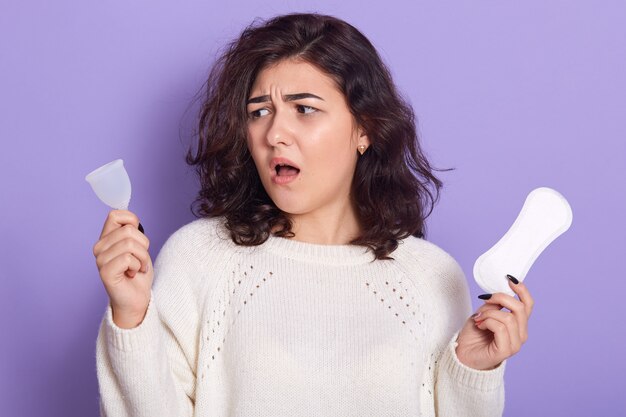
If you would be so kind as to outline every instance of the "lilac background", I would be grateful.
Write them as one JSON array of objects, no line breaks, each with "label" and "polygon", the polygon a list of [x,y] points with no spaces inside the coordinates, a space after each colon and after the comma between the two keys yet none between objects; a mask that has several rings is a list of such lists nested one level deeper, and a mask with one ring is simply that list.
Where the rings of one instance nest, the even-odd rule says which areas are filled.
[{"label": "lilac background", "polygon": [[183,162],[186,140],[179,139],[179,125],[188,126],[184,111],[203,81],[217,50],[254,18],[295,11],[320,11],[346,19],[369,36],[391,69],[398,85],[415,107],[425,150],[436,166],[458,168],[441,176],[447,188],[429,223],[429,238],[456,257],[466,271],[476,309],[481,303],[471,273],[474,260],[509,228],[530,189],[548,185],[565,194],[574,209],[573,227],[544,252],[532,268],[526,281],[537,301],[530,324],[530,338],[520,353],[508,361],[505,416],[626,416],[623,302],[626,287],[622,261],[625,253],[626,81],[626,7],[623,1],[574,2],[529,0],[517,3],[496,1],[414,2],[410,4],[315,1],[213,3],[206,1],[112,1],[106,2],[57,0],[4,3],[0,15],[0,240],[0,359],[0,414],[7,416],[85,416],[97,414],[97,382],[95,372],[95,339],[106,299],[91,252],[107,212],[82,178],[96,166],[123,157],[135,188],[130,208],[140,216],[150,238],[153,259],[168,235],[193,218],[188,208],[196,189],[195,177]]}]

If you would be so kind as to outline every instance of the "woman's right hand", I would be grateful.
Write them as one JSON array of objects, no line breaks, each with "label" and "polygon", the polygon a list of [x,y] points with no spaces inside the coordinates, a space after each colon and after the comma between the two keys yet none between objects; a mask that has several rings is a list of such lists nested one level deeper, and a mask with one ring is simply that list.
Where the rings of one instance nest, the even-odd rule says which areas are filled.
[{"label": "woman's right hand", "polygon": [[93,251],[102,281],[108,294],[113,312],[113,321],[120,328],[132,328],[137,326],[143,321],[150,300],[153,277],[152,263],[148,252],[149,242],[148,238],[138,230],[139,220],[135,214],[126,210],[112,210],[105,221],[99,241],[93,246]]}]

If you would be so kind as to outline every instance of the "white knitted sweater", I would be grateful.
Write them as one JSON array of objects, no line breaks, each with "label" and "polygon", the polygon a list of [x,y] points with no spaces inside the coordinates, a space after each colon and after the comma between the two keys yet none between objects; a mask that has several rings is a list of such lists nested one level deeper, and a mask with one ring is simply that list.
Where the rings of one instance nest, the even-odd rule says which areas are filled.
[{"label": "white knitted sweater", "polygon": [[460,364],[455,354],[457,334],[472,312],[468,285],[456,260],[432,243],[410,236],[391,255],[395,260],[376,260],[364,247],[310,244],[273,236],[261,246],[249,247],[234,245],[220,219],[198,219],[178,230],[166,241],[155,262],[155,277],[151,301],[144,321],[134,329],[119,329],[112,321],[110,306],[103,319],[97,343],[97,365],[102,416],[209,416],[213,417],[388,416],[501,416],[504,408],[504,372],[506,361],[494,370],[479,371]]}]

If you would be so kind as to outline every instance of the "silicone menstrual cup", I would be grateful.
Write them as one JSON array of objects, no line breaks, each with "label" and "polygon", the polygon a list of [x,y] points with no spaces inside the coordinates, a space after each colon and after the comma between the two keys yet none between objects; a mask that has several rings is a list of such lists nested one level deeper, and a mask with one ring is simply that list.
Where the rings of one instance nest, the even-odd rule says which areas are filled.
[{"label": "silicone menstrual cup", "polygon": [[85,177],[100,200],[111,208],[127,210],[131,196],[131,185],[129,177],[124,167],[122,159],[117,159],[94,170]]}]

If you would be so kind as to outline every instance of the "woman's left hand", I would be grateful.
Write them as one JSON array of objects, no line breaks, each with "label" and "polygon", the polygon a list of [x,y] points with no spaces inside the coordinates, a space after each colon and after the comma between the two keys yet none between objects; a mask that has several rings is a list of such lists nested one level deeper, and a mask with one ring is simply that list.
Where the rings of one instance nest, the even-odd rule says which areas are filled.
[{"label": "woman's left hand", "polygon": [[[526,286],[521,282],[515,284],[509,279],[509,285],[518,296],[519,300],[505,293],[494,293],[466,322],[457,339],[456,353],[459,360],[469,367],[481,370],[490,370],[499,366],[501,362],[517,353],[528,338],[528,322],[534,302]],[[502,307],[507,308],[511,312],[501,311]]]}]

